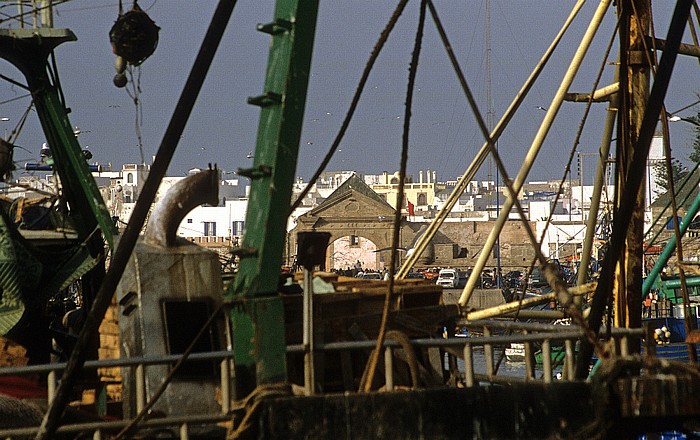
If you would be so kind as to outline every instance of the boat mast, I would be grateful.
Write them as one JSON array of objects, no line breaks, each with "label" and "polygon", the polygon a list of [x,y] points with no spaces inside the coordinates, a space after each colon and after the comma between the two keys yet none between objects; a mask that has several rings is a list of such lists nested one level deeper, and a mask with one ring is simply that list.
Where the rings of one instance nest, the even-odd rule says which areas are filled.
[{"label": "boat mast", "polygon": [[[491,85],[491,21],[490,0],[486,0],[486,96],[487,102],[486,125],[490,134],[493,130],[494,112]],[[500,235],[496,242],[494,255],[496,259],[497,267],[495,277],[497,281],[497,287],[500,287],[500,274],[501,270],[500,247]],[[496,206],[496,216],[500,214],[499,172],[496,168],[495,186]],[[496,139],[494,147],[498,150],[498,142]],[[491,161],[489,161],[489,168],[490,170]]]},{"label": "boat mast", "polygon": [[270,47],[264,94],[247,100],[250,104],[260,106],[261,110],[253,168],[240,170],[239,174],[251,178],[251,190],[246,217],[246,229],[238,254],[240,261],[238,273],[227,294],[235,303],[230,314],[234,340],[236,391],[238,396],[248,395],[257,385],[286,381],[284,313],[282,302],[278,294],[278,284],[301,133],[319,0],[278,0],[275,7],[274,20],[270,23],[257,26],[259,31],[270,34],[272,39]]},{"label": "boat mast", "polygon": [[[618,113],[618,198],[618,204],[627,190],[627,184],[630,174],[640,172],[631,168],[631,162],[637,142],[649,95],[650,79],[650,59],[645,48],[645,39],[649,36],[650,24],[650,7],[647,0],[631,0],[620,3],[622,17],[621,30],[621,75],[622,111]],[[639,187],[624,246],[615,276],[615,326],[636,328],[641,326],[641,304],[644,226],[645,180],[646,176],[642,176],[642,183]]]}]

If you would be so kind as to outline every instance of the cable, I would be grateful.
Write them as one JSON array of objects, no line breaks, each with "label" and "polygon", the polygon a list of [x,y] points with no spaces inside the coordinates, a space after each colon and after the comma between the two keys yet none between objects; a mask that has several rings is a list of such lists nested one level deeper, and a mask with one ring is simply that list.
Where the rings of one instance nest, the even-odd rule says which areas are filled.
[{"label": "cable", "polygon": [[290,214],[301,205],[305,196],[307,195],[329,163],[343,138],[348,128],[358,104],[367,81],[374,65],[390,34],[409,0],[399,0],[397,6],[374,47],[366,64],[350,105],[339,131],[329,150],[316,171],[305,187],[297,198],[292,204],[289,213]]},{"label": "cable", "polygon": [[155,160],[132,214],[128,225],[121,237],[119,245],[114,252],[107,272],[91,307],[77,343],[65,368],[59,386],[34,439],[39,440],[51,438],[57,429],[68,399],[68,393],[75,382],[77,372],[85,362],[86,346],[97,329],[110,303],[117,284],[126,266],[139,235],[159,185],[177,148],[178,142],[193,108],[235,6],[236,0],[220,0],[205,35],[196,58],[162,140]]},{"label": "cable", "polygon": [[[145,157],[143,149],[143,141],[140,127],[141,128],[143,117],[143,108],[140,100],[141,92],[140,84],[141,74],[141,67],[136,65],[136,67],[129,65],[127,71],[131,80],[132,87],[132,91],[126,90],[128,95],[133,101],[135,109],[135,131],[137,138],[137,144],[140,153],[141,163],[145,165]],[[136,71],[136,75],[134,74],[134,70]]]},{"label": "cable", "polygon": [[[567,175],[571,170],[571,164],[575,155],[592,103],[593,95],[599,84],[605,67],[606,62],[611,50],[619,24],[619,18],[618,18],[604,55],[603,60],[593,85],[589,99],[586,105],[585,111],[575,137],[574,143],[569,156],[567,163],[554,200],[551,205],[555,207],[560,197]],[[548,217],[541,235],[540,241],[543,241],[546,234],[553,219],[554,209],[552,211]],[[571,187],[569,187],[570,199],[573,196]],[[583,199],[580,203],[583,204]],[[582,204],[581,209],[584,208]]]},{"label": "cable", "polygon": [[368,373],[364,382],[360,384],[360,389],[365,392],[370,392],[381,350],[385,337],[390,305],[394,289],[396,266],[400,236],[405,180],[408,157],[410,122],[412,111],[413,94],[415,85],[415,80],[422,43],[425,20],[427,0],[421,0],[419,20],[409,72],[409,77],[407,87],[404,120],[403,137],[399,177],[399,183],[395,209],[389,277],[380,326],[375,347],[368,362]]},{"label": "cable", "polygon": [[165,378],[158,389],[140,412],[118,433],[111,440],[119,440],[132,433],[132,431],[138,424],[148,413],[162,395],[183,363],[187,360],[194,349],[198,341],[211,326],[215,319],[219,314],[226,303],[222,302],[218,306],[208,319],[202,326],[189,345],[184,351],[181,356]]},{"label": "cable", "polygon": [[9,21],[21,21],[19,22],[24,23],[23,19],[27,16],[31,16],[36,14],[44,9],[49,9],[68,2],[73,0],[53,0],[53,2],[48,2],[47,6],[35,6],[29,11],[21,14],[17,14],[13,16],[9,16],[5,19],[0,20],[0,24],[3,24]]}]

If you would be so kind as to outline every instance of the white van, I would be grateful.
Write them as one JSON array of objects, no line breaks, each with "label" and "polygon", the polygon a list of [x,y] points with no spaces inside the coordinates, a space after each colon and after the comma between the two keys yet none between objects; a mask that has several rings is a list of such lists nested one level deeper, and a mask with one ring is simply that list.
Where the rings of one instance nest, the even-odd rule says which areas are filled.
[{"label": "white van", "polygon": [[455,288],[464,287],[466,284],[466,273],[457,269],[451,268],[440,270],[438,278],[436,284],[441,286],[445,288]]}]

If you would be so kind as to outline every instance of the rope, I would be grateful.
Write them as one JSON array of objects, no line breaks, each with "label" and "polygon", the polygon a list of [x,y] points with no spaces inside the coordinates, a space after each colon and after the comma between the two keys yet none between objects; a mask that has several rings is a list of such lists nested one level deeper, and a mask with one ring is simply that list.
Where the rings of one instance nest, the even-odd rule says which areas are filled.
[{"label": "rope", "polygon": [[371,388],[371,384],[374,378],[380,350],[382,346],[386,330],[390,306],[394,288],[397,256],[400,237],[401,213],[403,203],[405,178],[408,158],[409,134],[413,93],[424,29],[427,0],[421,0],[419,22],[416,34],[414,48],[409,69],[409,77],[407,86],[402,148],[399,175],[399,183],[393,227],[392,245],[389,278],[380,327],[377,338],[375,349],[371,355],[368,366],[368,373],[365,381],[360,385],[360,389],[368,392]]},{"label": "rope", "polygon": [[375,63],[390,34],[409,0],[400,0],[397,6],[380,36],[371,53],[361,77],[348,110],[338,133],[329,150],[309,182],[297,198],[292,204],[289,213],[291,214],[296,208],[300,206],[304,199],[327,166],[341,142],[348,128],[358,104],[363,91],[370,74]]},{"label": "rope", "polygon": [[247,434],[252,426],[251,422],[254,420],[254,416],[258,413],[261,405],[265,399],[278,397],[282,397],[291,395],[291,386],[286,383],[271,383],[257,386],[245,399],[235,402],[233,406],[233,411],[245,411],[243,416],[235,431],[230,432],[227,436],[227,440],[233,440],[243,438],[248,438]]},{"label": "rope", "polygon": [[127,95],[131,98],[134,105],[135,117],[135,132],[137,139],[137,147],[138,147],[142,164],[145,164],[145,159],[141,129],[143,118],[143,111],[140,99],[141,93],[140,83],[141,75],[141,69],[140,65],[135,67],[129,64],[126,70],[129,74],[132,90],[126,89]]},{"label": "rope", "polygon": [[417,357],[408,337],[405,333],[395,330],[387,331],[386,335],[386,339],[391,339],[397,341],[401,346],[406,355],[408,365],[411,377],[412,385],[414,389],[420,387],[419,370]]},{"label": "rope", "polygon": [[178,370],[187,359],[194,349],[196,344],[212,324],[226,303],[222,302],[210,316],[195,336],[190,344],[182,354],[182,355],[170,371],[157,391],[145,406],[134,419],[118,433],[112,440],[120,440],[130,433],[148,413],[162,395]]}]

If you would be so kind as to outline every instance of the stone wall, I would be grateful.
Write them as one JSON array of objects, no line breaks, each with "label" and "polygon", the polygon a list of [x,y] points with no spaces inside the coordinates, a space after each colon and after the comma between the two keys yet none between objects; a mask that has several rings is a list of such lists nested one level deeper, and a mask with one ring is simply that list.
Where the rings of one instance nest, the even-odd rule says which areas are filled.
[{"label": "stone wall", "polygon": [[[444,223],[435,239],[435,258],[433,266],[448,266],[465,268],[474,266],[482,250],[493,225],[493,222],[479,222],[465,221]],[[505,271],[529,266],[535,254],[521,221],[507,221],[500,236],[501,267]],[[496,259],[492,250],[486,267],[496,266]],[[534,230],[534,221],[530,225]]]}]

